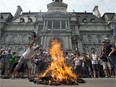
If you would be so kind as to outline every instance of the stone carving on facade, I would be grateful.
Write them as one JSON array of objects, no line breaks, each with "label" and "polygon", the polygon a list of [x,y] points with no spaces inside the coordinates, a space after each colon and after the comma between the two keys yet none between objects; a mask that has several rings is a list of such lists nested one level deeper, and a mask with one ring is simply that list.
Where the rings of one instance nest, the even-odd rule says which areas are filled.
[{"label": "stone carving on facade", "polygon": [[16,34],[14,34],[10,37],[13,37],[11,38],[14,45],[15,44],[19,43],[19,36]]},{"label": "stone carving on facade", "polygon": [[4,41],[5,43],[9,43],[10,42],[10,38],[9,34],[5,34],[4,37],[5,38]]},{"label": "stone carving on facade", "polygon": [[74,45],[74,49],[77,48],[78,48],[78,42],[79,44],[78,40],[79,42],[79,36],[77,35],[73,35],[72,38],[72,44]]},{"label": "stone carving on facade", "polygon": [[22,44],[27,44],[29,38],[28,38],[27,34],[20,34],[19,43]]},{"label": "stone carving on facade", "polygon": [[23,54],[24,50],[25,50],[23,46],[19,47],[18,47],[16,51],[17,53],[18,51],[17,55],[21,56]]}]

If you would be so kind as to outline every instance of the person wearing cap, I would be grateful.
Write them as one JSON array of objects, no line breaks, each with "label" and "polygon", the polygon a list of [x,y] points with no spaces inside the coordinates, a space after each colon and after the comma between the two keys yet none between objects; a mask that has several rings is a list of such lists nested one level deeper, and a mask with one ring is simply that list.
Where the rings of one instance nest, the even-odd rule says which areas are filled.
[{"label": "person wearing cap", "polygon": [[105,38],[102,42],[104,46],[104,55],[107,57],[108,61],[110,64],[112,68],[115,73],[116,76],[116,63],[115,65],[116,61],[116,49],[111,43],[110,45],[110,40],[107,38]]},{"label": "person wearing cap", "polygon": [[25,63],[27,64],[29,72],[28,75],[31,76],[31,70],[32,66],[31,61],[32,57],[37,53],[35,52],[39,49],[39,45],[34,46],[34,44],[36,39],[33,35],[32,40],[29,44],[29,46],[27,50],[23,53],[16,67],[15,68],[11,78],[15,78],[15,75],[18,70],[21,66],[22,65]]}]

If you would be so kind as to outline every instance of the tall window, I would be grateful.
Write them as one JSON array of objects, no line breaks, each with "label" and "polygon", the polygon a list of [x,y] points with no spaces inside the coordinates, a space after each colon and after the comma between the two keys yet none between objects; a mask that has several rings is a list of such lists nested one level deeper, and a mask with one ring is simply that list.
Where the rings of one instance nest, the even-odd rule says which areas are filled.
[{"label": "tall window", "polygon": [[89,21],[94,22],[95,22],[95,19],[93,18]]},{"label": "tall window", "polygon": [[81,21],[86,22],[87,22],[87,19],[85,18]]},{"label": "tall window", "polygon": [[66,29],[65,25],[65,21],[62,21],[62,29]]},{"label": "tall window", "polygon": [[45,25],[46,27],[47,25],[47,29],[53,29],[51,28],[56,29],[61,29],[59,28],[64,29],[66,29],[66,26],[68,26],[68,21],[62,20],[48,20],[48,24],[46,20]]},{"label": "tall window", "polygon": [[28,22],[32,22],[32,18],[29,17],[28,20]]},{"label": "tall window", "polygon": [[20,18],[20,22],[22,23],[25,22],[24,18]]},{"label": "tall window", "polygon": [[43,29],[43,25],[39,25],[39,29]]},{"label": "tall window", "polygon": [[58,20],[54,20],[53,23],[53,29],[60,29],[60,21]]},{"label": "tall window", "polygon": [[48,29],[52,29],[52,21],[50,19],[48,22]]}]

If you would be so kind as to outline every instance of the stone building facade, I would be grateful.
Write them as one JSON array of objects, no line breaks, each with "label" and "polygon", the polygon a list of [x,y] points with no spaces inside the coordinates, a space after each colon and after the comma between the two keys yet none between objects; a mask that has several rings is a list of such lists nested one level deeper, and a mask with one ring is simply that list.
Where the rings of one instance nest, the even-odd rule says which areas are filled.
[{"label": "stone building facade", "polygon": [[52,0],[52,2],[46,5],[48,10],[47,12],[22,12],[22,8],[19,6],[17,6],[17,10],[14,16],[11,13],[7,12],[9,13],[2,12],[4,13],[0,13],[0,47],[4,47],[2,48],[7,49],[10,47],[12,47],[14,51],[16,51],[18,56],[19,55],[20,55],[27,49],[28,45],[29,42],[32,36],[32,31],[36,32],[37,36],[37,43],[42,45],[44,50],[45,49],[48,48],[50,43],[51,38],[55,37],[55,38],[59,39],[62,43],[63,49],[66,50],[73,50],[77,47],[80,52],[89,52],[93,49],[100,53],[101,44],[102,40],[106,37],[110,39],[112,44],[113,43],[114,43],[112,36],[113,23],[115,23],[116,21],[116,13],[106,13],[101,17],[99,17],[99,18],[93,15],[92,12],[67,12],[67,7],[69,6],[62,1],[64,0]]}]

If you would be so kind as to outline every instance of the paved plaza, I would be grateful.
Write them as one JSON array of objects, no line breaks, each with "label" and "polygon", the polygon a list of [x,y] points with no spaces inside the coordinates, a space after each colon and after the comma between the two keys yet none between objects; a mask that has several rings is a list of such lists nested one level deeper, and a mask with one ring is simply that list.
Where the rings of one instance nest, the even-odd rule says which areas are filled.
[{"label": "paved plaza", "polygon": [[0,79],[0,87],[116,87],[116,78],[85,78],[83,79],[87,82],[85,83],[81,83],[78,85],[63,85],[57,86],[51,85],[53,86],[49,85],[45,85],[35,84],[33,82],[29,82],[28,79]]}]

